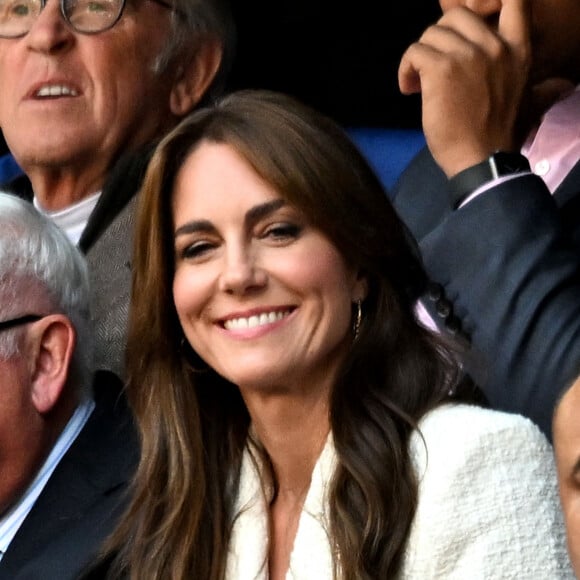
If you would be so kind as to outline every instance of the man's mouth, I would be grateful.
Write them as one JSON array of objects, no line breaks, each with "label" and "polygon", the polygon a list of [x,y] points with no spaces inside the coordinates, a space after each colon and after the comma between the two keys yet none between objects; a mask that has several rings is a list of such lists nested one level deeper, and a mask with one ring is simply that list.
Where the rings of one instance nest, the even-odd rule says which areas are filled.
[{"label": "man's mouth", "polygon": [[76,97],[78,94],[75,88],[60,84],[55,85],[46,85],[37,90],[34,94],[35,97],[40,98],[44,98],[68,96]]}]

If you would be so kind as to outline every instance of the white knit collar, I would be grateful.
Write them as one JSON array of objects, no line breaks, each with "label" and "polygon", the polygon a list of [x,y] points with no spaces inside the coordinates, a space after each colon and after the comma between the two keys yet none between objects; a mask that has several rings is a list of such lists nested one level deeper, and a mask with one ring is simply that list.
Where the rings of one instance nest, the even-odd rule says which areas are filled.
[{"label": "white knit collar", "polygon": [[[336,456],[332,438],[330,434],[313,471],[311,483],[301,515],[286,580],[333,580],[332,565],[333,559],[328,539],[329,522],[328,515],[328,487],[336,466]],[[268,550],[268,516],[266,499],[261,485],[259,472],[247,448],[243,457],[240,478],[240,486],[236,506],[237,517],[234,523],[228,551],[226,580],[266,580],[268,576],[267,554]]]}]

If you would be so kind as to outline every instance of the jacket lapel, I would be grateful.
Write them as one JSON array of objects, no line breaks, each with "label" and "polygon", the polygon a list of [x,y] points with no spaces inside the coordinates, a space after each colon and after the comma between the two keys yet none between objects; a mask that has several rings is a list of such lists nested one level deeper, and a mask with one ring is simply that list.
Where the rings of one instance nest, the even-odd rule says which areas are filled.
[{"label": "jacket lapel", "polygon": [[[79,523],[96,537],[78,538],[79,547],[82,543],[93,552],[97,551],[102,535],[111,532],[103,522],[111,522],[116,516],[118,509],[115,492],[124,487],[130,478],[138,459],[136,434],[125,401],[119,396],[118,379],[110,373],[100,372],[95,384],[96,406],[87,423],[59,464],[14,538],[0,564],[0,578],[13,578],[10,571],[16,572],[37,554],[42,552],[54,542],[58,545]],[[103,512],[91,530],[91,519],[85,521],[86,514]]]}]

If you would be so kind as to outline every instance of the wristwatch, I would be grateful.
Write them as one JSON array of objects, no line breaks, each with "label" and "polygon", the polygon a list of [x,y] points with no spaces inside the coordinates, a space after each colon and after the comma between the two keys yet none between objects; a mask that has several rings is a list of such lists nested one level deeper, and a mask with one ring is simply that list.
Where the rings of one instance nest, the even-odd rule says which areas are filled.
[{"label": "wristwatch", "polygon": [[526,157],[519,153],[515,152],[511,152],[497,151],[484,161],[468,168],[462,171],[448,180],[450,198],[454,209],[457,209],[466,198],[479,187],[489,182],[502,176],[509,175],[531,171],[529,162]]}]

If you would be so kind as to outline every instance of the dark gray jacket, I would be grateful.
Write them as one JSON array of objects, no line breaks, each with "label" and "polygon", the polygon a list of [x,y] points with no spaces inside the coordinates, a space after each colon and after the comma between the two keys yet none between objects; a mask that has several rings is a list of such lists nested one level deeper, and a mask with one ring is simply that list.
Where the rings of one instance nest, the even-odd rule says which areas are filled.
[{"label": "dark gray jacket", "polygon": [[449,201],[446,177],[425,148],[403,174],[394,193],[394,206],[419,242],[426,269],[431,280],[425,303],[442,329],[464,339],[471,347],[466,366],[494,408],[518,412],[530,417],[550,436],[552,411],[559,393],[580,371],[580,162],[575,166],[552,197],[540,177],[532,175],[513,179],[492,188],[457,210],[453,210]]}]

